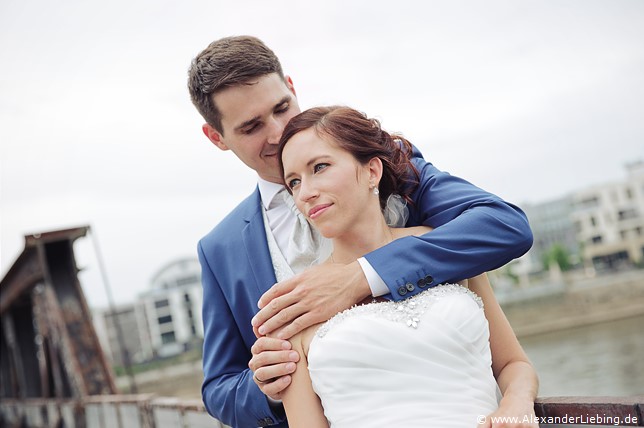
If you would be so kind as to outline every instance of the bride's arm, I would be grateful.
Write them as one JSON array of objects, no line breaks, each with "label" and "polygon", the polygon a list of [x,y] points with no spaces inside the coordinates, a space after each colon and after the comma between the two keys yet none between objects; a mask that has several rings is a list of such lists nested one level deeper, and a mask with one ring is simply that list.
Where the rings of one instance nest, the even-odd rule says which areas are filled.
[{"label": "bride's arm", "polygon": [[[492,369],[503,396],[498,410],[489,416],[530,416],[534,422],[534,403],[538,390],[538,379],[535,371],[525,352],[516,337],[494,294],[486,275],[484,274],[468,280],[468,287],[482,298],[484,305],[484,312],[489,324],[490,332],[490,343],[492,358]],[[521,423],[507,426],[535,427],[539,425],[534,423],[529,424]],[[489,418],[483,426],[491,426]]]},{"label": "bride's arm", "polygon": [[292,382],[283,393],[282,400],[286,412],[288,423],[290,428],[329,428],[328,422],[324,414],[322,406],[319,398],[313,389],[307,365],[307,359],[302,345],[303,334],[300,333],[290,339],[293,349],[298,352],[301,357],[297,363],[296,369],[292,375]]}]

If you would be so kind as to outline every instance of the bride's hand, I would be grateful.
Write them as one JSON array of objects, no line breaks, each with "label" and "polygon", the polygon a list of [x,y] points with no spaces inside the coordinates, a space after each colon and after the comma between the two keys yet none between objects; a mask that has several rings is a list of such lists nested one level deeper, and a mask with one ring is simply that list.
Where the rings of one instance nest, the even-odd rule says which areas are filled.
[{"label": "bride's hand", "polygon": [[281,339],[288,339],[297,333],[312,325],[326,321],[339,312],[349,308],[371,294],[367,281],[357,261],[347,265],[335,264],[324,264],[312,267],[285,281],[276,284],[261,297],[258,303],[260,310],[252,320],[253,328],[257,336],[265,335],[283,326],[282,330],[277,333],[277,337]]},{"label": "bride's hand", "polygon": [[501,402],[499,408],[491,414],[479,420],[477,428],[540,428],[534,412],[534,403],[523,400],[511,400],[504,398]]}]

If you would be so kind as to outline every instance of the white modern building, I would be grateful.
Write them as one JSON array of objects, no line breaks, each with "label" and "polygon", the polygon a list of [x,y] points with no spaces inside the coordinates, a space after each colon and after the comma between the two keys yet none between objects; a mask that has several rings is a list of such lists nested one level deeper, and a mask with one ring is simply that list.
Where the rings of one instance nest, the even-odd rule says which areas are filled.
[{"label": "white modern building", "polygon": [[196,258],[187,258],[171,262],[159,270],[152,280],[150,289],[138,298],[145,308],[150,334],[151,345],[157,356],[164,357],[178,354],[201,343],[203,336],[203,330],[201,314],[202,301],[201,272],[200,264]]},{"label": "white modern building", "polygon": [[578,239],[581,244],[583,257],[587,263],[592,263],[595,268],[615,268],[624,264],[641,263],[644,257],[644,162],[638,162],[627,166],[627,179],[620,182],[608,183],[597,185],[575,193],[573,197],[573,221],[575,225]]},{"label": "white modern building", "polygon": [[571,196],[567,196],[543,203],[522,206],[529,220],[534,238],[533,248],[521,259],[522,271],[536,272],[545,268],[543,261],[544,255],[557,245],[563,247],[572,257],[579,258],[579,245],[576,230],[573,221],[573,200]]},{"label": "white modern building", "polygon": [[155,355],[151,344],[148,324],[144,306],[138,302],[133,304],[117,306],[113,311],[109,309],[93,311],[93,320],[96,332],[107,356],[115,365],[124,365],[127,357],[132,364],[140,363],[149,360]]},{"label": "white modern building", "polygon": [[596,185],[576,191],[564,197],[538,204],[523,206],[534,234],[534,244],[532,249],[524,256],[513,263],[513,271],[521,276],[542,271],[544,267],[542,261],[543,255],[555,245],[563,247],[572,257],[574,261],[579,261],[587,267],[602,270],[643,263],[644,257],[644,162],[640,161],[626,166],[627,174],[624,180]]},{"label": "white modern building", "polygon": [[[156,357],[166,357],[179,354],[195,346],[200,346],[203,338],[201,311],[202,304],[201,271],[197,258],[187,258],[174,261],[164,266],[153,276],[149,290],[140,295],[136,302],[126,305],[120,305],[113,310],[93,310],[93,320],[97,334],[106,354],[115,365],[124,365],[124,356],[123,347],[127,350],[130,362],[134,364],[148,361]],[[117,321],[120,328],[120,337],[117,328]]]}]

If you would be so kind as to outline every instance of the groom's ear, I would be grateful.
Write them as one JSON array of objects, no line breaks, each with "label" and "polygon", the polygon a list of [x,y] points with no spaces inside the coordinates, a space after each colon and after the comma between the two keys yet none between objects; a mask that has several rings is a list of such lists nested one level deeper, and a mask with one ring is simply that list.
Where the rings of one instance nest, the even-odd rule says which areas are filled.
[{"label": "groom's ear", "polygon": [[230,149],[224,142],[221,133],[209,124],[205,123],[202,127],[202,131],[211,142],[220,149],[225,151]]},{"label": "groom's ear", "polygon": [[382,161],[379,157],[375,157],[370,160],[368,164],[369,172],[369,178],[370,182],[379,183],[383,173],[383,166]]},{"label": "groom's ear", "polygon": [[285,84],[289,90],[293,95],[297,97],[297,95],[294,86],[293,81],[291,77],[285,74],[284,79]]}]

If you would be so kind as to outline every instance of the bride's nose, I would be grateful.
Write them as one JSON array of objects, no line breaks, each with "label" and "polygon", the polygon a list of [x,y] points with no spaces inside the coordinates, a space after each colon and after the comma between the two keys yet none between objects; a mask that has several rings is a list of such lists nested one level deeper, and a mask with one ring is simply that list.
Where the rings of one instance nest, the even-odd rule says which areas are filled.
[{"label": "bride's nose", "polygon": [[300,186],[298,198],[303,202],[307,202],[313,199],[318,196],[318,192],[314,185],[308,180],[302,179]]}]

